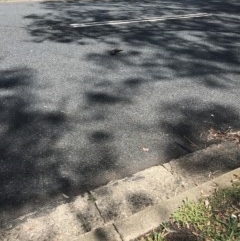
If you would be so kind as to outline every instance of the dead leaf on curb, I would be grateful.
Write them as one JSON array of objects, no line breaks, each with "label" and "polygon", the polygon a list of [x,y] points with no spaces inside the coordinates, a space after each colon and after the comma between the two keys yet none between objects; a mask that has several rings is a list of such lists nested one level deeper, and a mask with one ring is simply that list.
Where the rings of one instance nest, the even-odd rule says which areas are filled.
[{"label": "dead leaf on curb", "polygon": [[206,208],[209,208],[210,204],[209,200],[207,198],[204,202]]}]

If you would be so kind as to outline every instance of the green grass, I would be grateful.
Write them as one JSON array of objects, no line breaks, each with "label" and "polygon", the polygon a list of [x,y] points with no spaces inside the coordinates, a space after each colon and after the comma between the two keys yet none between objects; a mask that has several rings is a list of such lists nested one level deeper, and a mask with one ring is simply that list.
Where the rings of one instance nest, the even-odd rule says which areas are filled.
[{"label": "green grass", "polygon": [[95,202],[97,200],[95,196],[89,192],[88,195],[88,201]]},{"label": "green grass", "polygon": [[137,240],[146,241],[240,241],[240,182],[230,187],[219,190],[207,199],[203,199],[196,203],[186,200],[184,201],[182,206],[174,213],[168,223],[160,226],[157,232],[152,233]]},{"label": "green grass", "polygon": [[153,233],[151,237],[147,237],[147,241],[164,241],[164,238],[161,233],[156,233],[155,231],[154,235]]}]

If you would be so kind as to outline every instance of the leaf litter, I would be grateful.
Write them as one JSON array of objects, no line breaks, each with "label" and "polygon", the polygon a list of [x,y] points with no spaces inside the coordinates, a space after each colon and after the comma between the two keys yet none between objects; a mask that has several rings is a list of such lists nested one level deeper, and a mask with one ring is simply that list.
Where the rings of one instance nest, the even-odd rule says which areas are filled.
[{"label": "leaf litter", "polygon": [[209,132],[208,137],[208,141],[213,140],[230,141],[236,143],[239,147],[240,145],[240,131],[234,131],[231,129],[226,130],[228,131],[224,131],[216,130],[212,128],[207,132]]}]

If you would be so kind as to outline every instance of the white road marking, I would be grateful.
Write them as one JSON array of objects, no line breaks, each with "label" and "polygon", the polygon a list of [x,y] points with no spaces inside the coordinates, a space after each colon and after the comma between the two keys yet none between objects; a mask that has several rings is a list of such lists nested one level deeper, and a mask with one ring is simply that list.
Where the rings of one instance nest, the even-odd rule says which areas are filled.
[{"label": "white road marking", "polygon": [[201,17],[212,16],[212,14],[204,13],[199,13],[195,14],[179,15],[174,15],[162,17],[156,17],[141,19],[123,20],[99,22],[79,23],[74,23],[69,25],[72,27],[77,28],[81,28],[97,26],[112,25],[119,25],[135,23],[148,22],[153,22],[169,20],[180,19],[198,18]]}]

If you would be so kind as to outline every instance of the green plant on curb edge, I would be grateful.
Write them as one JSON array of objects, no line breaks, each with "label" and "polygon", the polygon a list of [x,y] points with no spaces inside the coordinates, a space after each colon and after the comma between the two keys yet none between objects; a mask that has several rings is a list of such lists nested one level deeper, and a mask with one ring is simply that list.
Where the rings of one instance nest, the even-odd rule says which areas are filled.
[{"label": "green plant on curb edge", "polygon": [[196,203],[192,202],[188,200],[184,200],[186,201],[183,201],[183,205],[174,213],[172,215],[172,219],[180,225],[189,228],[192,226],[200,230],[200,231],[204,231],[206,225],[209,221],[209,219],[211,216],[210,210],[202,202]]},{"label": "green plant on curb edge", "polygon": [[93,194],[89,193],[88,194],[88,200],[92,202],[95,202],[97,200],[95,196]]},{"label": "green plant on curb edge", "polygon": [[152,237],[148,237],[147,240],[148,241],[164,241],[164,237],[159,233],[155,232]]},{"label": "green plant on curb edge", "polygon": [[[165,228],[161,228],[159,232],[155,232],[140,241],[166,241],[171,240],[178,241],[178,239],[169,238],[166,232],[166,227],[177,227],[176,232],[181,232],[181,230],[188,230],[196,235],[197,240],[210,241],[240,241],[240,181],[229,188],[224,188],[219,190],[207,199],[203,199],[198,202],[192,202],[188,200],[184,201],[182,206],[178,210],[172,214],[171,220],[166,224]],[[193,241],[190,238],[189,241]]]}]

